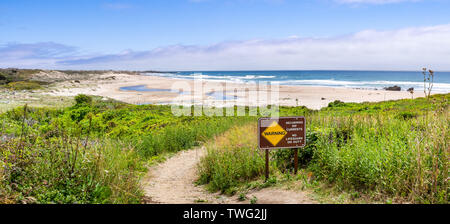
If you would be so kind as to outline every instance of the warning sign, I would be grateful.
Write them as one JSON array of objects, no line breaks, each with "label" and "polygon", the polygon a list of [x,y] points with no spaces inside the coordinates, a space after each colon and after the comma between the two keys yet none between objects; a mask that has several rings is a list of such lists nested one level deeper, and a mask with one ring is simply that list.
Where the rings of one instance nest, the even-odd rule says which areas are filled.
[{"label": "warning sign", "polygon": [[280,117],[278,118],[260,118],[258,121],[258,128],[259,148],[263,149],[280,148],[297,148],[304,147],[306,142],[305,129],[305,117]]},{"label": "warning sign", "polygon": [[271,125],[262,132],[262,136],[263,136],[274,146],[276,146],[287,134],[287,133],[277,122],[273,121]]}]

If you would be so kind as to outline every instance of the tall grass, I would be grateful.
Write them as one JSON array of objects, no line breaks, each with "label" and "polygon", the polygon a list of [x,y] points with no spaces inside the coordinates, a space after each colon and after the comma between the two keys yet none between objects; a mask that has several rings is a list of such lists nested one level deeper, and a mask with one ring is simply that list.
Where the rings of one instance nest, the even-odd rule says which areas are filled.
[{"label": "tall grass", "polygon": [[51,137],[27,132],[28,125],[25,121],[27,108],[25,106],[23,118],[24,121],[20,137],[0,140],[0,203],[139,203],[143,195],[139,186],[138,172],[143,170],[142,164],[134,152],[132,148],[119,142],[100,139],[90,139],[88,135],[69,136],[64,129],[56,130],[57,135]]},{"label": "tall grass", "polygon": [[[314,178],[334,184],[341,189],[355,191],[368,195],[377,195],[373,200],[395,199],[399,202],[432,203],[449,203],[449,140],[450,136],[449,123],[448,95],[434,95],[430,101],[423,98],[419,99],[357,104],[335,103],[319,112],[293,108],[282,108],[282,115],[307,115],[307,146],[299,151],[299,162]],[[206,183],[213,190],[227,191],[237,185],[262,175],[263,158],[257,154],[256,123],[242,127],[232,129],[213,143],[208,145],[208,155],[202,159],[200,170],[200,183]],[[293,167],[293,150],[275,150],[271,153],[272,165],[283,172]]]},{"label": "tall grass", "polygon": [[142,141],[138,144],[137,149],[140,155],[146,158],[157,155],[163,152],[175,152],[197,146],[219,134],[238,124],[244,124],[256,120],[251,117],[218,117],[216,118],[207,118],[185,123],[178,123],[174,125],[167,126],[163,129],[158,130],[151,132],[143,137]]},{"label": "tall grass", "polygon": [[247,181],[259,176],[263,172],[265,163],[263,155],[255,146],[256,136],[256,126],[252,125],[233,127],[223,135],[214,139],[214,140],[206,145],[207,151],[207,155],[200,160],[199,167],[200,178],[198,182],[201,184],[208,184],[209,189],[213,191],[221,190],[223,192],[228,193],[232,193],[234,187],[235,187],[241,182]]},{"label": "tall grass", "polygon": [[317,127],[322,127],[322,132],[316,143],[317,147],[310,168],[319,177],[347,188],[376,191],[399,198],[422,203],[448,203],[449,186],[448,181],[448,171],[449,149],[448,112],[436,113],[406,120],[397,118],[393,116],[357,116],[337,118],[331,117],[324,117],[316,123]]}]

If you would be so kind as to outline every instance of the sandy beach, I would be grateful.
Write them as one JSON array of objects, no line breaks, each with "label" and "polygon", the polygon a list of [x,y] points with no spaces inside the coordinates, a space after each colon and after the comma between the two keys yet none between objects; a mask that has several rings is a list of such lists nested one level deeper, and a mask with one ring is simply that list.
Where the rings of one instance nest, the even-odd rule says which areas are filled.
[{"label": "sandy beach", "polygon": [[[197,105],[231,106],[232,105],[250,105],[254,106],[271,104],[269,100],[273,96],[277,97],[280,106],[305,106],[311,109],[319,109],[328,105],[328,103],[338,100],[345,102],[374,102],[407,98],[411,98],[411,94],[405,91],[370,90],[333,87],[293,86],[279,86],[278,91],[278,96],[264,85],[235,83],[229,83],[209,81],[197,81],[185,79],[178,79],[155,76],[117,73],[112,72],[94,76],[90,76],[89,79],[79,80],[72,80],[61,82],[51,88],[47,94],[54,96],[74,96],[78,94],[85,94],[102,96],[133,104],[188,104],[192,102]],[[124,87],[135,87],[139,86],[141,90],[120,90]],[[182,93],[178,93],[179,90],[169,91],[175,87],[182,87]],[[418,91],[414,94],[414,98],[425,96]],[[224,97],[222,93],[225,93],[225,101],[221,101]]]}]

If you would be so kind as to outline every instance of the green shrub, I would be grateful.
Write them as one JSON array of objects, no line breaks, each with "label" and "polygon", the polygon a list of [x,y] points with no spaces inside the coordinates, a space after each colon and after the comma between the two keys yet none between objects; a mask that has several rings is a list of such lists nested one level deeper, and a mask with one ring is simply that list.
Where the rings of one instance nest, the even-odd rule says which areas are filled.
[{"label": "green shrub", "polygon": [[[317,143],[319,133],[311,130],[307,130],[306,135],[306,143],[305,147],[298,149],[298,162],[300,167],[307,167],[312,159],[316,148],[316,141]],[[282,172],[286,172],[294,169],[294,158],[295,153],[293,149],[278,149],[273,151],[273,157],[276,163],[276,165]]]},{"label": "green shrub", "polygon": [[32,90],[41,88],[41,86],[39,83],[31,81],[19,81],[15,82],[11,82],[7,84],[9,88],[16,90]]},{"label": "green shrub", "polygon": [[329,107],[341,107],[346,105],[345,103],[339,100],[335,100],[335,101],[329,103],[328,106]]},{"label": "green shrub", "polygon": [[80,94],[76,96],[75,97],[76,106],[87,105],[91,105],[92,103],[92,97],[90,96],[88,96],[84,94]]},{"label": "green shrub", "polygon": [[417,114],[412,112],[402,112],[398,113],[395,117],[398,119],[406,120],[411,119],[417,117]]},{"label": "green shrub", "polygon": [[92,109],[90,107],[86,106],[80,106],[75,108],[71,110],[70,109],[69,115],[73,122],[74,121],[79,122],[83,120],[90,111],[91,113]]},{"label": "green shrub", "polygon": [[4,75],[0,73],[0,85],[6,84],[7,82],[7,77]]}]

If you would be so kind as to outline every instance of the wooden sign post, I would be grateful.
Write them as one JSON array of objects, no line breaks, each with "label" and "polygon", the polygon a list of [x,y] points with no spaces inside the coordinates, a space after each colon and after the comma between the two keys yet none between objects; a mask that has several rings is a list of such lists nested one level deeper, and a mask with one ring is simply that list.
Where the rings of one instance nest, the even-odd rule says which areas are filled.
[{"label": "wooden sign post", "polygon": [[306,129],[305,125],[306,121],[304,117],[283,117],[273,118],[268,117],[264,118],[260,118],[258,121],[258,145],[260,149],[265,149],[265,153],[266,165],[265,169],[266,181],[269,177],[269,149],[290,148],[295,149],[295,153],[294,163],[295,173],[297,173],[298,167],[298,148],[304,147],[306,144]]}]

